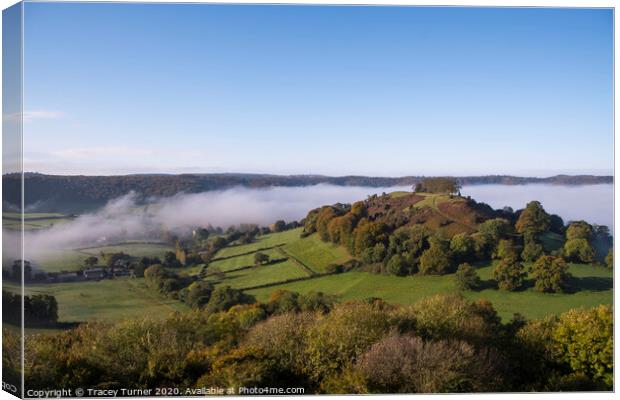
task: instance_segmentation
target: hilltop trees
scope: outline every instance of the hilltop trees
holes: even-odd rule
[[[452,178],[436,177],[438,178],[425,178],[414,186],[414,191],[417,192],[438,193],[455,194],[459,193],[461,187],[456,179]]]
[[[563,291],[567,288],[568,282],[571,276],[568,270],[568,266],[562,258],[551,256],[541,256],[534,264],[532,268],[532,272],[534,276],[535,282],[534,290],[542,292],[554,292],[558,293]]]

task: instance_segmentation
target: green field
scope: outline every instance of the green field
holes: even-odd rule
[[[26,294],[50,294],[55,296],[59,305],[59,322],[106,321],[114,321],[126,318],[134,318],[147,316],[155,318],[163,318],[175,311],[184,311],[189,309],[179,301],[164,298],[145,287],[143,279],[133,278],[119,278],[112,280],[104,280],[96,282],[84,282],[74,283],[26,285]],[[3,288],[17,292],[19,287],[4,281]]]
[[[123,252],[134,257],[140,257],[145,256],[152,257],[156,256],[161,258],[166,251],[172,250],[172,247],[166,244],[137,242],[127,242],[127,243],[70,250],[60,250],[49,253],[40,258],[26,256],[37,268],[47,272],[71,271],[83,269],[84,265],[84,261],[87,257],[92,256],[100,257],[101,252],[108,253]],[[104,262],[100,259],[100,263]]]
[[[305,277],[310,275],[301,267],[289,260],[285,260],[277,263],[255,267],[238,271],[227,273],[222,277],[210,276],[206,279],[216,284],[224,284],[236,288],[243,288],[256,286],[276,282],[280,282],[291,279]]]
[[[434,294],[452,292],[458,290],[454,283],[454,275],[434,276],[413,276],[401,277],[371,274],[366,272],[350,272],[342,274],[320,277],[313,279],[249,291],[248,293],[254,295],[258,300],[265,301],[273,290],[284,289],[305,293],[312,291],[320,291],[337,296],[339,300],[348,300],[378,297],[395,304],[411,304],[423,298]],[[518,292],[502,292],[496,289],[487,289],[477,292],[468,291],[463,294],[470,299],[488,299],[504,320],[510,319],[514,313],[519,313],[529,318],[537,318],[552,314],[557,314],[581,306],[589,307],[601,304],[611,304],[613,300],[612,281],[612,272],[601,267],[586,265],[571,265],[570,271],[575,277],[574,284],[583,287],[578,292],[567,294],[542,294],[529,289]],[[491,278],[493,266],[479,268],[479,274],[483,280]]]
[[[222,259],[213,261],[208,265],[212,268],[217,268],[224,272],[247,266],[254,266],[254,253],[250,254],[241,255],[235,256],[230,256],[230,258]],[[275,249],[260,251],[267,255],[272,259],[276,259],[284,257]]]
[[[56,213],[24,213],[24,230],[34,230],[46,228],[59,224],[62,224],[72,220],[74,218],[67,215]],[[3,212],[3,217],[2,224],[4,229],[17,230],[21,229],[21,214],[8,212]]]
[[[326,267],[330,264],[335,263],[341,264],[351,259],[351,257],[343,247],[321,241],[319,237],[315,234],[302,239],[298,238],[303,228],[299,228],[291,231],[297,231],[297,239],[290,242],[283,246],[285,252],[296,258],[315,272],[320,273],[325,272]]]
[[[410,304],[431,295],[456,291],[454,275],[436,276],[414,276],[402,277],[379,275],[356,271],[335,275],[321,276],[285,284],[276,284],[300,273],[304,270],[291,260],[278,265],[247,269],[224,274],[224,279],[209,278],[216,284],[224,283],[240,289],[272,282],[273,286],[247,291],[261,301],[266,301],[274,290],[283,289],[301,292],[320,291],[337,296],[339,300],[363,299],[370,297],[378,297],[395,304]],[[503,320],[510,319],[516,312],[530,318],[544,317],[549,314],[557,314],[579,306],[589,307],[604,303],[611,303],[613,298],[613,273],[608,269],[598,266],[571,264],[570,271],[574,277],[571,284],[575,289],[572,293],[560,294],[541,294],[529,288],[518,292],[502,292],[494,288],[489,288],[475,292],[463,292],[470,299],[486,299],[491,301]],[[247,265],[253,265],[253,250],[279,244],[284,244],[281,248],[288,255],[295,258],[317,273],[323,272],[329,263],[341,263],[351,258],[344,248],[323,242],[315,235],[300,239],[301,227],[290,231],[268,235],[251,244],[226,248],[217,253],[216,258],[236,254],[251,253],[213,262],[209,266],[216,266],[224,272]],[[478,271],[482,279],[489,287],[493,285],[492,278],[494,265],[479,266]],[[560,238],[550,236],[545,239],[549,247],[557,247]],[[277,249],[264,251],[272,257],[277,253]]]

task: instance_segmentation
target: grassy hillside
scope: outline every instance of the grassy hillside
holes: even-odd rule
[[[35,268],[48,272],[71,271],[83,269],[84,261],[87,257],[92,256],[100,257],[101,252],[108,253],[123,252],[134,257],[152,256],[162,257],[166,251],[173,250],[170,245],[159,243],[133,242],[127,242],[125,243],[69,250],[60,250],[49,253],[43,257],[39,258],[35,257],[25,257],[33,262]]]
[[[136,318],[146,316],[157,318],[163,318],[175,311],[184,311],[189,309],[182,303],[175,300],[163,298],[145,287],[143,279],[133,278],[120,278],[112,280],[104,280],[96,282],[88,282],[53,284],[30,284],[26,286],[26,295],[35,294],[50,294],[55,296],[59,305],[59,322],[106,321],[114,321],[126,318]],[[7,290],[18,291],[19,287],[4,281],[3,287]]]
[[[248,291],[259,300],[266,301],[272,292],[279,289],[285,289],[305,293],[312,291],[319,291],[338,296],[338,300],[348,300],[378,297],[395,304],[412,304],[424,297],[435,294],[456,291],[453,274],[441,276],[410,276],[402,277],[372,274],[365,272],[348,272],[343,274],[320,277],[314,279]],[[488,299],[504,320],[510,319],[514,313],[519,313],[529,318],[537,318],[552,314],[558,314],[576,307],[589,307],[601,304],[611,304],[613,300],[612,284],[613,280],[612,272],[601,267],[586,265],[571,265],[570,271],[575,276],[574,283],[580,288],[576,293],[564,294],[542,294],[529,289],[518,292],[503,292],[496,289],[486,289],[478,292],[464,291],[465,296],[472,299]],[[478,268],[481,278],[487,280],[491,278],[493,266]]]
[[[284,232],[267,235],[250,244],[225,248],[216,254],[216,259],[209,267],[217,266],[224,274],[223,278],[209,277],[214,284],[227,284],[239,289],[272,283],[269,287],[247,290],[260,301],[267,301],[271,293],[280,288],[300,292],[320,291],[337,296],[339,300],[348,300],[378,297],[395,304],[411,304],[429,295],[457,291],[453,274],[441,276],[423,276],[417,275],[404,277],[380,275],[357,271],[325,276],[309,276],[305,279],[283,284],[277,283],[285,280],[303,277],[305,271],[293,262],[295,258],[316,273],[322,273],[331,262],[340,263],[350,259],[346,249],[320,240],[316,234],[300,239],[301,228]],[[611,303],[613,298],[613,272],[600,266],[571,264],[570,271],[574,277],[571,284],[575,289],[573,293],[559,294],[541,294],[529,288],[518,292],[504,292],[491,288],[475,292],[464,292],[465,296],[472,299],[486,299],[492,302],[504,320],[510,319],[516,312],[531,319],[559,313],[577,307]],[[254,250],[277,245],[281,246],[265,251],[271,258],[284,256],[289,255],[289,260],[272,265],[244,269],[228,273],[226,271],[253,265]],[[494,264],[478,265],[478,272],[487,287],[492,286]],[[552,235],[544,239],[556,247],[560,239]],[[221,259],[222,255],[230,258]]]

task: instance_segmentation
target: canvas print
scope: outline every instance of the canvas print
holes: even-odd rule
[[[360,6],[327,5],[22,2],[3,10],[2,389],[18,397],[138,397],[159,396],[369,394],[613,391],[613,178],[613,13],[611,8]]]

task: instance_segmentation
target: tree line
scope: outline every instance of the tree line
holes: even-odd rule
[[[133,191],[143,199],[151,197],[168,197],[182,192],[195,193],[241,186],[255,188],[279,186],[298,187],[326,183],[343,186],[358,186],[381,187],[414,185],[425,178],[421,176],[408,176],[395,178],[355,176],[332,177],[315,175],[292,175],[286,176],[251,174],[190,174],[172,175],[160,174],[113,176],[72,176],[50,175],[29,172],[25,174],[23,180],[26,206],[41,202],[55,203],[59,208],[65,203],[72,204],[76,202],[97,206]],[[582,175],[576,176],[560,175],[546,178],[520,177],[502,175],[455,177],[460,185],[483,184],[512,184],[545,183],[576,185],[580,184],[613,183],[613,176],[602,176]],[[17,207],[21,204],[21,197],[22,178],[21,174],[4,174],[2,183],[5,201]]]

